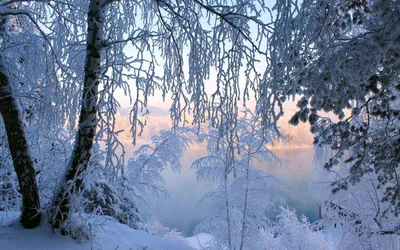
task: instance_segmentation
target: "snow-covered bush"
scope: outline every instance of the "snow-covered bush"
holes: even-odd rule
[[[0,211],[14,211],[20,209],[20,195],[17,190],[18,183],[16,174],[12,167],[12,160],[10,154],[8,150],[6,150],[8,144],[7,139],[5,134],[0,134]],[[0,126],[1,131],[5,128],[1,123]]]
[[[286,208],[280,207],[281,211],[277,218],[277,224],[275,229],[278,235],[277,237],[279,240],[279,249],[290,249],[307,250],[312,249],[325,250],[329,249],[329,246],[322,234],[313,231],[313,227],[306,217],[302,215],[298,218],[296,213]]]
[[[274,250],[280,250],[282,249],[280,245],[279,238],[277,238],[277,233],[275,232],[274,231],[272,227],[268,228],[266,228],[262,230],[260,230],[260,237],[259,244],[262,246],[261,249]]]
[[[104,181],[97,181],[91,189],[84,192],[84,197],[86,198],[87,202],[85,206],[85,210],[87,213],[91,213],[95,212],[101,214],[113,217],[121,223],[128,225],[130,227],[137,229],[141,229],[141,219],[138,208],[132,200],[122,197],[121,195],[111,184]]]
[[[322,219],[318,221],[316,228],[322,230],[328,234],[333,234],[337,237],[333,239],[336,243],[337,247],[341,249],[396,249],[400,247],[399,226],[399,218],[395,216],[396,207],[389,201],[384,199],[386,186],[381,184],[376,173],[373,172],[363,175],[367,178],[362,178],[359,182],[339,192],[331,193],[331,183],[350,175],[350,168],[343,160],[338,166],[331,170],[321,169],[320,164],[326,154],[331,154],[335,152],[327,150],[321,155],[321,148],[317,148],[315,163],[320,167],[319,175],[319,179],[312,184],[314,192],[321,200],[321,211]]]
[[[120,181],[108,181],[107,178],[103,162],[104,162],[104,151],[100,150],[99,144],[95,144],[93,148],[93,154],[89,166],[90,171],[88,171],[84,177],[85,181],[84,189],[79,194],[74,196],[76,206],[72,211],[80,211],[89,214],[97,214],[111,216],[119,222],[127,225],[135,229],[142,229],[141,225],[142,221],[137,207],[135,201],[124,196]]]
[[[150,234],[155,236],[173,240],[181,242],[185,244],[187,244],[187,242],[182,235],[183,234],[175,229],[171,229],[167,227],[166,227],[162,224],[162,220],[160,217],[156,216],[151,216],[148,220],[144,222],[144,227]]]
[[[77,216],[75,215],[77,214],[73,214],[63,225],[61,230],[63,234],[66,233],[72,237],[75,240],[80,243],[83,243],[88,241],[92,239],[92,229],[90,224],[88,224],[86,220],[82,220],[82,218]]]
[[[195,233],[207,232],[213,235],[218,243],[218,248],[237,249],[261,249],[261,229],[269,227],[270,221],[266,215],[267,211],[282,201],[280,195],[282,184],[276,177],[255,167],[253,162],[270,162],[279,160],[267,146],[276,136],[272,128],[267,138],[262,132],[261,124],[257,116],[249,110],[245,110],[242,117],[238,117],[237,133],[221,136],[220,131],[210,128],[208,133],[200,136],[201,140],[205,139],[207,143],[208,156],[197,159],[192,165],[196,172],[198,180],[214,181],[219,185],[217,189],[204,195],[199,204],[208,206],[208,212],[205,218],[195,229]]]
[[[341,158],[337,165],[331,169],[322,168],[326,161],[337,153],[326,146],[316,146],[315,151],[314,162],[318,175],[316,179],[311,185],[314,195],[320,199],[321,205],[321,218],[316,225],[316,229],[337,236],[333,239],[339,249],[398,249],[392,246],[400,244],[399,229],[400,221],[396,214],[397,207],[389,200],[385,199],[387,190],[394,184],[388,180],[386,183],[379,179],[380,175],[376,172],[372,172],[365,173],[363,178],[342,190],[332,193],[332,186],[336,181],[345,179],[354,174],[350,163],[345,160],[347,158]],[[352,153],[347,151],[346,157]]]
[[[3,167],[1,163],[0,164],[0,211],[15,211],[19,209],[21,204],[20,203],[20,195],[17,190],[17,180],[15,174],[10,167]],[[1,162],[1,157],[0,160]]]

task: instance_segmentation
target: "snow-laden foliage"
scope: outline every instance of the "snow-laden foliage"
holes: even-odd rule
[[[21,109],[21,118],[31,131],[43,133],[50,130],[56,129],[63,125],[65,121],[63,110],[65,98],[63,98],[64,94],[56,71],[54,58],[51,55],[51,45],[48,37],[44,37],[36,18],[32,13],[43,14],[43,8],[37,8],[28,4],[18,4],[8,1],[2,1],[0,10],[2,24],[1,47],[1,54],[4,65],[13,89],[13,95],[16,97]]]
[[[327,235],[319,231],[314,231],[314,225],[312,225],[304,215],[298,216],[295,211],[293,211],[288,208],[280,207],[279,212],[273,224],[266,228],[260,229],[260,236],[257,249],[280,250],[304,249],[305,250],[313,249],[324,250],[336,249],[333,244],[333,242],[329,242]],[[343,248],[347,250],[351,248]]]
[[[382,199],[385,195],[384,188],[378,188],[380,182],[376,173],[366,173],[360,181],[350,188],[346,190],[332,194],[329,187],[337,180],[339,180],[348,175],[351,168],[348,164],[341,162],[341,167],[335,167],[330,170],[320,169],[320,176],[318,180],[312,184],[315,195],[321,199],[321,214],[322,218],[317,223],[315,228],[326,232],[335,232],[341,236],[337,241],[337,245],[345,249],[393,249],[398,248],[400,241],[398,234],[400,222],[393,212],[393,203]],[[327,149],[324,155],[335,153]],[[316,163],[320,162],[325,160],[316,158]],[[320,148],[316,151],[324,150]]]
[[[113,172],[118,172],[124,164],[124,148],[118,141],[115,125],[115,115],[120,104],[114,95],[116,90],[121,90],[129,97],[132,107],[129,115],[134,144],[136,140],[136,135],[140,135],[146,123],[147,110],[148,98],[156,94],[161,94],[163,99],[172,99],[170,115],[175,125],[187,124],[187,114],[190,113],[194,123],[200,123],[210,119],[214,127],[220,127],[220,133],[226,133],[235,127],[239,100],[248,101],[251,91],[255,90],[261,79],[259,60],[266,57],[265,38],[271,31],[271,11],[264,1],[228,1],[214,0],[210,1],[190,0],[181,1],[161,0],[131,1],[105,1],[101,9],[103,13],[103,39],[104,49],[101,53],[102,58],[99,108],[99,133],[106,142],[108,153],[106,157],[106,168]],[[206,84],[215,70],[216,74],[216,86],[211,88]],[[83,67],[72,68],[73,72],[83,72]],[[116,148],[122,149],[122,156],[115,155]],[[79,57],[67,56],[79,62]],[[240,84],[246,84],[242,93]],[[243,83],[239,83],[239,79],[243,79]],[[72,82],[72,78],[65,78]],[[75,5],[79,1],[73,1]]]
[[[142,146],[133,154],[133,158],[129,159],[128,163],[125,169],[124,174],[121,179],[122,192],[129,196],[130,199],[133,199],[138,202],[146,202],[141,200],[146,192],[150,192],[154,195],[168,195],[168,191],[160,185],[164,182],[162,175],[163,171],[167,169],[171,169],[174,171],[180,171],[181,167],[180,158],[192,142],[190,138],[193,132],[192,129],[186,128],[175,128],[170,131],[161,131],[160,134],[152,137],[152,144],[147,144]]]
[[[29,138],[31,138],[30,145],[32,145],[30,152],[34,160],[37,176],[38,190],[41,197],[40,201],[42,209],[46,209],[47,205],[53,198],[54,191],[57,187],[59,179],[62,175],[67,158],[71,150],[71,145],[63,134],[66,134],[61,130],[58,135],[47,132],[34,133],[33,131],[28,130]],[[10,153],[7,149],[7,142],[5,134],[3,134],[0,144],[1,144],[0,151],[0,184],[1,182],[0,191],[1,189],[0,209],[13,211],[21,209],[20,196],[17,177],[12,167],[12,161]],[[4,133],[4,129],[1,125],[0,132]]]
[[[51,133],[44,134],[40,140],[31,143],[32,146],[31,153],[35,160],[36,165],[38,186],[42,207],[46,209],[53,198],[54,192],[64,171],[65,165],[72,148],[71,143],[66,131],[62,129],[52,135]],[[31,138],[35,138],[33,135]]]
[[[43,33],[43,26],[39,23],[38,16],[42,15],[46,15],[46,8],[35,1],[31,3],[15,3],[19,1],[2,1],[0,11],[2,17],[1,56],[12,86],[13,94],[17,100],[21,113],[21,118],[26,128],[25,133],[31,146],[29,151],[37,164],[40,158],[48,149],[41,149],[40,147],[47,147],[46,142],[54,140],[55,144],[68,140],[65,133],[62,129],[69,114],[65,109],[67,101],[62,82],[57,73],[56,58],[51,56],[54,48],[50,42],[51,35]],[[1,129],[1,134],[5,133],[3,125]],[[2,148],[6,145],[2,144]]]
[[[207,141],[207,148],[209,155],[198,159],[191,166],[195,169],[198,180],[214,181],[220,185],[217,189],[208,193],[199,201],[199,205],[207,205],[209,211],[205,220],[196,227],[195,232],[207,232],[212,234],[221,247],[228,247],[228,249],[260,249],[261,230],[269,226],[269,220],[266,215],[266,211],[274,207],[276,203],[281,201],[279,191],[282,187],[282,183],[273,175],[257,169],[253,165],[255,161],[264,162],[279,161],[275,155],[265,146],[276,136],[272,133],[269,138],[264,137],[258,117],[247,109],[238,120],[238,135],[232,142],[228,138],[220,137],[218,131],[211,129],[205,134],[201,135],[199,139]],[[228,153],[233,153],[233,157],[227,157]]]
[[[145,121],[141,118],[141,114],[147,115],[148,98],[158,92],[165,98],[172,98],[171,116],[176,124],[186,121],[186,113],[190,111],[195,123],[204,122],[210,117],[215,125],[229,126],[229,122],[235,122],[233,114],[230,121],[220,119],[226,109],[236,113],[238,99],[245,101],[250,97],[251,90],[255,90],[261,79],[260,60],[266,58],[266,43],[265,39],[272,29],[270,9],[264,1],[187,0],[181,1],[161,0],[123,1],[100,1],[102,42],[99,99],[98,107],[101,129],[105,133],[118,133],[114,129],[115,115],[120,103],[114,95],[116,90],[122,90],[130,99],[132,107],[131,117],[133,138],[142,131]],[[32,10],[38,23],[46,28],[40,33],[53,43],[50,51],[56,60],[54,64],[68,100],[64,106],[68,111],[69,126],[74,129],[80,102],[80,83],[84,74],[84,52],[86,43],[87,25],[88,2],[77,0],[62,1],[36,1],[23,3]],[[217,72],[216,80],[217,86],[206,91],[206,81],[214,70]],[[243,76],[245,87],[243,93],[239,87],[239,80]],[[107,134],[108,139],[116,139]]]
[[[85,180],[85,186],[81,193],[74,196],[74,203],[76,204],[75,211],[79,211],[90,214],[98,214],[110,216],[114,218],[119,222],[127,225],[132,228],[138,229],[142,229],[142,221],[136,201],[128,198],[121,194],[120,186],[120,182],[116,181],[112,182],[107,179],[107,173],[104,166],[105,153],[101,151],[99,145],[94,145],[93,155],[90,164],[89,162],[90,171],[84,176]]]
[[[279,249],[293,249],[304,250],[311,249],[328,250],[329,246],[323,236],[313,231],[313,226],[304,215],[301,215],[299,219],[294,211],[281,207],[281,211],[277,218],[277,224],[274,229],[277,235],[276,238],[279,239]]]
[[[47,160],[51,158],[55,159],[54,154],[49,157],[48,145],[59,139],[58,133],[62,130],[65,120],[62,106],[64,100],[54,65],[54,57],[50,56],[52,45],[42,31],[43,26],[39,25],[33,12],[40,13],[43,9],[36,9],[33,5],[21,3],[14,1],[1,1],[0,6],[0,33],[1,103],[1,112],[3,125],[0,134],[7,134],[8,144],[3,144],[0,150],[12,156],[12,164],[17,175],[18,185],[17,189],[22,198],[21,215],[21,221],[24,227],[29,228],[35,227],[39,224],[41,215],[40,201],[36,175],[44,166],[38,164],[48,164]],[[8,185],[15,180],[9,175]],[[49,200],[48,193],[44,198],[45,203]],[[60,173],[55,168],[55,172]]]
[[[274,42],[269,49],[273,60],[267,75],[267,84],[277,87],[277,96],[300,95],[301,99],[297,104],[298,110],[291,120],[292,125],[308,121],[315,136],[315,143],[319,145],[328,145],[336,152],[327,161],[325,167],[330,169],[340,162],[340,158],[344,158],[350,165],[350,172],[334,182],[333,191],[347,188],[349,183],[353,184],[360,181],[362,177],[368,178],[368,173],[375,172],[378,182],[376,187],[385,190],[381,200],[392,202],[394,214],[398,214],[400,189],[398,176],[399,158],[399,98],[400,34],[398,26],[400,19],[400,1],[384,0],[327,0],[305,0],[298,4],[292,1],[278,1],[276,7],[276,20],[274,28]],[[335,119],[319,111],[331,112],[337,115]],[[264,102],[264,98],[260,98],[259,102]]]
[[[180,232],[175,229],[171,229],[163,225],[162,220],[159,216],[153,216],[148,219],[148,220],[144,222],[144,227],[151,235],[172,240],[178,241],[185,244],[188,244]]]
[[[343,249],[362,249],[360,248],[350,248],[351,244],[346,245],[346,244],[341,245],[338,239],[336,243],[331,240],[335,237],[335,232],[325,231],[319,231],[315,230],[315,225],[309,222],[307,218],[303,215],[298,216],[296,212],[284,207],[280,207],[279,212],[274,221],[272,221],[265,227],[258,228],[258,230],[253,232],[252,237],[254,241],[250,243],[251,249],[285,250],[297,249],[302,250],[316,249],[320,250]],[[205,249],[229,249],[226,244],[221,245],[220,243],[216,242]],[[345,243],[345,239],[343,239],[341,243]],[[366,248],[369,249],[376,249],[374,248]]]
[[[68,156],[71,150],[71,145],[69,139],[64,135],[68,134],[63,130],[59,130],[59,134],[48,130],[46,134],[44,131],[36,131],[36,134],[28,128],[27,133],[31,139],[29,142],[32,147],[30,153],[34,161],[36,171],[38,192],[41,198],[40,201],[42,210],[46,210],[49,204],[53,199],[54,192],[63,173]],[[12,167],[12,162],[10,153],[7,149],[7,140],[2,140],[1,144],[5,146],[0,149],[2,156],[0,175],[1,184],[0,191],[2,193],[0,202],[1,210],[16,211],[20,210],[22,206],[20,199],[20,189],[18,185],[17,177]]]
[[[6,150],[8,144],[6,136],[4,132],[4,126],[2,123],[0,126],[1,135],[0,140],[0,211],[11,211],[20,209],[21,206],[20,195],[17,190],[18,190],[18,186],[17,177],[15,172],[12,166],[12,159],[10,154],[8,150]]]
[[[108,173],[105,166],[105,160],[106,150],[101,150],[99,145],[95,144],[91,161],[89,164],[90,169],[84,177],[85,183],[83,191],[74,198],[77,205],[75,211],[84,208],[83,212],[90,213],[101,214],[111,216],[120,222],[134,228],[144,228],[140,214],[139,209],[144,207],[149,208],[151,203],[145,199],[150,196],[161,197],[169,196],[169,192],[162,186],[164,180],[162,174],[167,169],[171,169],[175,171],[180,171],[181,166],[180,159],[191,142],[190,137],[192,133],[192,129],[182,128],[176,128],[170,131],[161,131],[159,135],[153,136],[152,140],[152,144],[147,144],[142,146],[133,153],[134,157],[130,159],[128,163],[123,169],[123,174],[118,174],[115,181],[107,179]]]
[[[5,150],[1,150],[0,160],[0,211],[14,211],[20,209],[21,205],[20,199],[20,195],[17,190],[18,190],[17,176],[16,176],[15,172],[12,167],[12,160],[9,152]],[[8,144],[4,134],[0,139],[1,149]]]

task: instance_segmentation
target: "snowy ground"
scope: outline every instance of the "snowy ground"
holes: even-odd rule
[[[70,237],[66,237],[53,233],[47,222],[43,222],[38,228],[29,230],[24,229],[19,225],[17,213],[10,213],[0,212],[0,249],[17,250],[51,250],[55,249],[60,250],[110,250],[114,249],[123,250],[155,249],[166,250],[178,250],[199,249],[200,246],[205,246],[212,237],[206,234],[191,237],[187,239],[187,245],[181,242],[162,238],[155,237],[144,231],[131,229],[127,226],[108,219],[104,217],[91,218],[90,221],[93,226],[91,233],[94,236],[91,241],[83,243],[78,243]]]
[[[39,228],[28,230],[22,228],[18,220],[19,213],[10,213],[0,212],[0,250],[112,250],[184,250],[205,249],[213,245],[214,239],[211,235],[203,233],[187,238],[177,238],[171,239],[156,237],[142,230],[135,230],[117,222],[105,216],[86,216],[87,218],[81,220],[83,225],[91,225],[87,231],[91,236],[91,240],[80,243],[68,236],[63,236],[58,233],[54,233],[47,222],[43,221]],[[322,250],[351,249],[362,249],[360,244],[349,236],[348,233],[338,229],[333,229],[328,231],[313,232],[304,236],[291,237],[289,241],[294,243],[284,249],[297,249],[308,250],[314,241],[320,241],[319,247],[314,247],[311,249]],[[400,239],[396,234],[391,236],[381,236],[369,239],[372,242],[364,242],[368,249],[383,250],[400,249]],[[267,241],[272,247],[265,249],[283,249],[282,246],[287,244],[287,238],[284,243],[281,238],[268,238]],[[296,243],[297,238],[300,237],[300,241]]]
[[[194,248],[195,249],[203,249],[212,246],[214,243],[214,237],[208,234],[204,233],[200,233],[200,234],[190,237],[186,238],[186,240],[190,246]]]

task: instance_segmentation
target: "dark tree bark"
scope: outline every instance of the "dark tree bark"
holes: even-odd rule
[[[7,135],[8,143],[14,166],[18,178],[19,186],[19,191],[22,196],[22,205],[23,203],[21,218],[21,222],[24,228],[34,228],[40,224],[41,217],[39,197],[36,179],[36,174],[33,163],[28,151],[28,147],[24,132],[23,125],[17,103],[13,95],[9,80],[6,73],[1,56],[0,57],[0,112],[3,118]]]
[[[73,151],[67,166],[65,176],[55,197],[51,225],[55,228],[60,228],[64,222],[68,219],[70,212],[71,195],[78,192],[82,183],[83,174],[86,170],[90,159],[93,142],[96,133],[97,119],[96,114],[97,112],[98,88],[101,71],[101,53],[103,37],[102,36],[103,23],[101,1],[99,0],[91,0],[90,3],[88,17],[88,26],[84,84],[83,89],[79,122]]]

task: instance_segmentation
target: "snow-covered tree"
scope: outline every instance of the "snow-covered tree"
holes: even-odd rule
[[[204,180],[213,181],[219,184],[217,190],[207,193],[199,203],[210,205],[208,217],[194,229],[198,232],[210,232],[222,246],[228,247],[228,249],[260,249],[259,240],[262,236],[261,229],[269,226],[269,220],[266,216],[266,211],[274,207],[276,203],[280,201],[279,191],[282,185],[278,179],[270,174],[258,169],[254,165],[255,161],[263,162],[280,161],[266,146],[276,137],[273,129],[268,137],[264,136],[259,118],[247,109],[238,120],[237,129],[237,137],[232,141],[219,135],[217,130],[209,129],[208,134],[201,135],[200,139],[207,141],[207,148],[209,155],[196,160],[192,165],[196,172],[198,180]],[[228,154],[233,150],[233,157]]]
[[[278,1],[275,7],[276,15],[274,34],[271,38],[270,51],[271,63],[266,74],[266,86],[276,89],[277,98],[286,98],[291,95],[300,95],[298,110],[291,120],[292,125],[308,121],[315,136],[315,145],[329,145],[335,152],[327,161],[325,167],[329,169],[337,165],[342,157],[351,165],[348,174],[335,181],[333,190],[338,191],[360,181],[362,177],[368,178],[368,173],[376,172],[377,188],[384,189],[383,201],[391,201],[394,214],[399,212],[399,200],[400,188],[398,175],[399,167],[399,106],[398,101],[400,84],[399,79],[400,45],[398,23],[400,19],[400,2],[390,0],[342,0],[338,1],[328,0],[307,0],[300,3],[289,1]],[[335,119],[320,111],[335,113]],[[260,106],[266,98],[259,98]]]
[[[37,226],[40,221],[40,204],[37,186],[35,166],[38,160],[29,148],[31,142],[38,142],[46,131],[49,135],[63,125],[63,116],[56,105],[60,100],[60,91],[53,64],[53,58],[49,56],[52,44],[43,36],[43,32],[35,17],[32,12],[40,13],[42,9],[36,9],[32,6],[14,1],[1,1],[0,6],[1,32],[0,59],[1,76],[0,111],[4,124],[1,128],[2,139],[6,138],[8,142],[3,141],[1,149],[3,155],[10,154],[18,182],[18,190],[22,198],[22,210],[21,221],[24,227],[31,228]],[[12,183],[13,175],[8,173],[8,183]],[[10,164],[10,161],[5,161],[4,164]]]
[[[53,227],[58,228],[68,218],[71,195],[80,190],[83,181],[82,177],[88,166],[94,139],[106,138],[108,150],[106,161],[108,167],[121,169],[124,161],[117,158],[110,159],[118,133],[115,129],[115,114],[119,104],[114,95],[116,89],[123,89],[132,99],[132,111],[130,115],[134,140],[145,124],[140,118],[141,113],[147,113],[148,97],[160,90],[164,98],[171,94],[172,99],[171,116],[176,124],[186,122],[185,114],[190,111],[195,122],[204,122],[207,116],[211,118],[215,127],[219,126],[221,132],[228,131],[236,122],[237,102],[240,98],[249,99],[249,89],[255,89],[261,77],[256,69],[259,58],[265,58],[264,38],[271,29],[269,15],[264,15],[270,11],[263,1],[245,1],[241,0],[229,2],[217,0],[209,1],[175,1],[157,0],[135,1],[94,0],[89,1],[69,0],[65,1],[1,1],[3,16],[23,16],[30,22],[21,22],[22,29],[32,26],[36,36],[43,40],[34,44],[31,49],[43,49],[49,57],[44,56],[36,61],[39,68],[32,72],[39,74],[46,72],[42,67],[49,66],[49,72],[60,85],[45,90],[62,90],[63,103],[55,103],[62,111],[53,113],[57,121],[69,120],[66,125],[69,132],[77,131],[73,149],[67,163],[65,175],[60,182],[54,201],[52,221]],[[210,96],[206,93],[205,81],[210,77],[210,73],[213,68],[217,71],[217,85]],[[31,170],[29,186],[35,190],[34,166],[23,166]],[[246,78],[246,86],[244,93],[240,94],[239,81],[240,74]],[[96,132],[98,123],[105,137],[98,137]],[[16,109],[5,117],[19,117]],[[43,77],[38,83],[49,86]],[[26,139],[20,128],[17,134]],[[233,111],[223,115],[223,110]],[[50,93],[44,97],[52,97]],[[39,204],[35,198],[34,203]],[[115,161],[121,162],[114,165]]]

